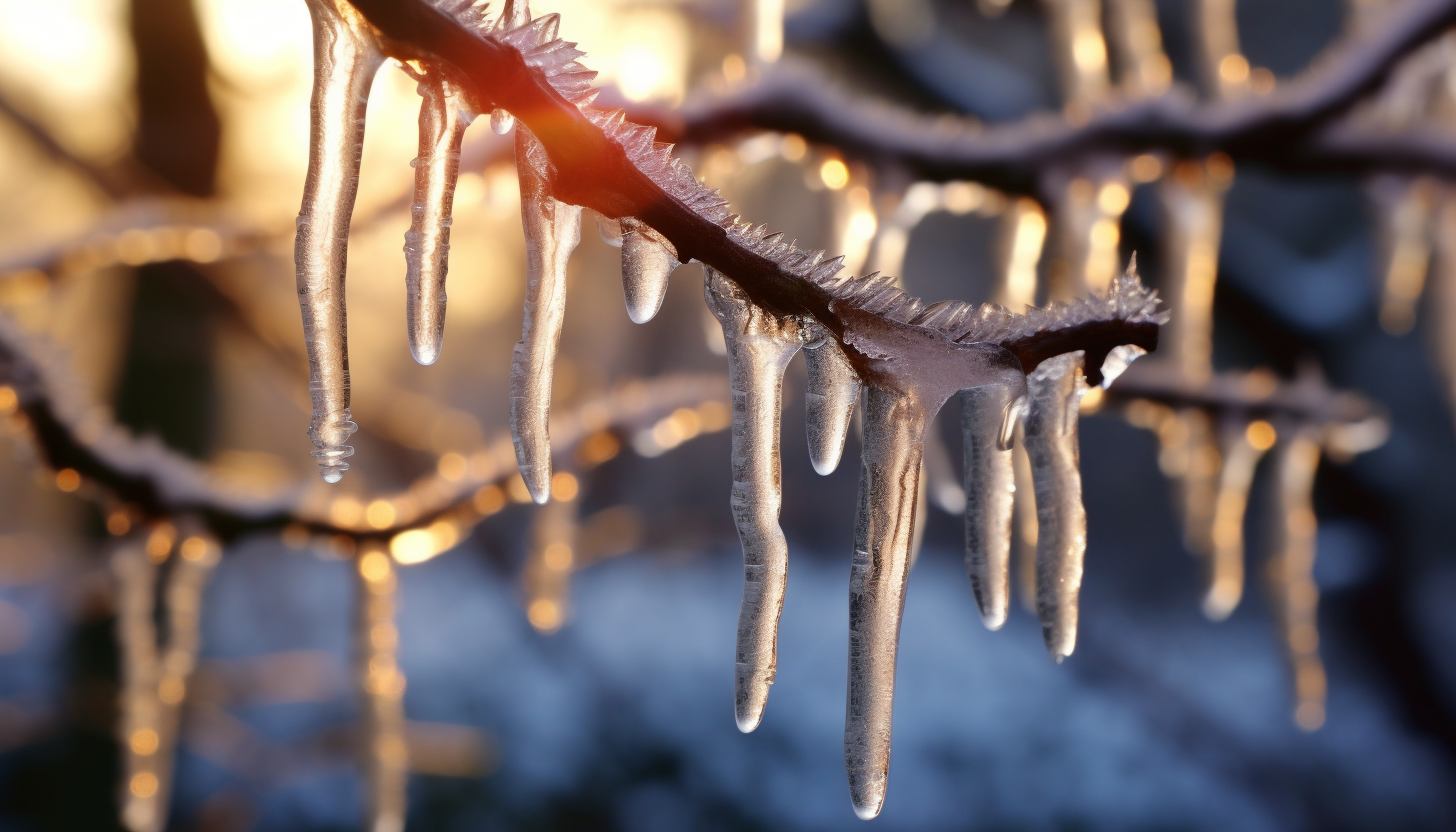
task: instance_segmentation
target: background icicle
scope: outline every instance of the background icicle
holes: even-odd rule
[[[742,544],[745,569],[744,591],[739,618],[735,665],[735,711],[738,728],[746,733],[758,727],[776,671],[777,629],[786,588],[788,561],[787,544],[778,522],[782,498],[779,424],[782,405],[782,378],[787,365],[803,344],[803,328],[797,320],[780,318],[754,306],[730,280],[711,267],[705,267],[705,296],[709,307],[721,324],[728,351],[733,407],[732,448],[732,511]]]
[[[345,270],[350,221],[356,196],[369,89],[384,56],[371,32],[352,7],[336,5],[334,0],[307,0],[313,24],[314,74],[311,108],[309,161],[295,247],[297,282],[309,361],[313,414],[309,432],[324,480],[337,483],[350,465],[345,461],[354,451],[346,442],[357,428],[351,419],[345,300]]]
[[[357,676],[363,699],[362,737],[360,747],[366,780],[366,808],[365,829],[369,832],[403,832],[406,814],[406,791],[409,757],[403,707],[406,680],[397,663],[398,633],[395,623],[395,610],[398,578],[391,558],[380,547],[370,547],[358,558],[354,572],[357,579],[355,644]]]
[[[437,71],[421,78],[418,90],[422,98],[419,120],[419,156],[414,160],[415,180],[411,229],[405,235],[407,324],[410,349],[417,362],[424,365],[434,364],[441,352],[446,312],[446,281],[453,200],[459,173],[461,149],[466,129],[473,119],[460,91]]]
[[[1078,601],[1086,543],[1086,518],[1082,498],[1077,429],[1080,398],[1087,387],[1081,373],[1083,355],[1079,351],[1046,360],[1028,377],[1028,408],[1023,435],[1032,471],[1036,501],[1038,527],[1036,589],[1037,610],[1048,649],[1058,662],[1072,654],[1075,646],[1078,616]]]
[[[1208,562],[1208,581],[1202,605],[1204,615],[1215,621],[1226,619],[1239,604],[1243,594],[1245,553],[1243,527],[1248,497],[1258,463],[1275,439],[1275,430],[1267,421],[1257,420],[1246,425],[1239,421],[1224,427],[1223,460],[1211,524],[1210,541],[1212,548]]]
[[[550,498],[551,454],[548,426],[554,364],[565,314],[567,261],[580,239],[581,208],[558,201],[551,194],[547,171],[550,163],[540,142],[524,126],[517,130],[516,152],[527,253],[527,282],[521,340],[514,349],[511,371],[511,425],[519,468],[534,501],[543,504]]]
[[[1327,680],[1320,654],[1317,624],[1318,590],[1313,578],[1317,524],[1313,506],[1313,489],[1321,452],[1315,431],[1282,426],[1285,437],[1274,448],[1275,488],[1275,506],[1271,552],[1268,571],[1276,612],[1292,667],[1296,702],[1294,720],[1303,730],[1315,730],[1324,723]]]
[[[1009,600],[1009,564],[1015,482],[1011,446],[1003,441],[1008,419],[1016,419],[1011,410],[1015,390],[993,385],[961,392],[964,469],[965,507],[964,511],[966,568],[983,621],[989,630],[998,630],[1006,622]]]
[[[646,323],[655,317],[663,302],[672,272],[680,265],[675,248],[657,232],[634,218],[624,218],[620,223],[620,240],[624,292],[629,318],[637,324]]]

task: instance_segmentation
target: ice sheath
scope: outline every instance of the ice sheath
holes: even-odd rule
[[[552,468],[548,423],[554,364],[564,319],[567,263],[580,238],[581,208],[561,202],[552,196],[548,173],[550,166],[543,146],[524,125],[518,125],[516,150],[528,271],[521,339],[514,348],[510,382],[510,411],[513,440],[521,474],[534,501],[542,505],[549,500]]]
[[[309,162],[295,245],[296,277],[309,363],[313,412],[309,433],[324,481],[339,482],[354,451],[346,442],[357,428],[351,418],[345,299],[345,273],[350,220],[356,197],[369,89],[384,54],[365,24],[350,7],[337,5],[331,0],[307,0],[313,24],[314,76],[311,104]]]
[[[1079,467],[1078,418],[1081,397],[1087,386],[1082,375],[1083,353],[1075,352],[1045,360],[1027,378],[1028,409],[1023,436],[1032,470],[1038,522],[1036,565],[1036,604],[1046,646],[1058,663],[1073,653],[1077,634],[1078,602],[1086,544],[1086,520]]]
[[[738,728],[746,733],[758,727],[775,674],[777,629],[785,595],[788,563],[787,543],[778,522],[782,499],[779,422],[782,405],[782,377],[789,362],[801,347],[803,330],[796,318],[780,318],[753,305],[735,284],[711,267],[705,267],[705,296],[710,309],[721,324],[728,351],[733,418],[731,507],[743,550],[745,577],[735,653],[735,715]]]
[[[422,99],[419,120],[419,152],[414,162],[415,180],[411,229],[405,234],[407,331],[412,355],[422,365],[434,364],[441,352],[446,312],[446,279],[454,194],[458,179],[462,144],[466,129],[473,119],[459,91],[441,75],[435,73],[422,78],[418,88]]]

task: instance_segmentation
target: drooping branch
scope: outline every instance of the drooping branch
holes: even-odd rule
[[[1201,103],[1186,89],[1175,88],[1156,98],[1110,101],[1080,123],[1048,113],[1005,125],[987,126],[968,118],[919,114],[884,102],[868,100],[839,86],[820,71],[801,62],[781,61],[756,84],[695,100],[675,114],[647,107],[631,116],[658,127],[663,140],[704,143],[752,130],[791,132],[839,149],[845,155],[931,181],[973,180],[1011,192],[1035,193],[1045,171],[1089,157],[1161,151],[1192,158],[1223,151],[1235,160],[1294,172],[1404,170],[1456,173],[1456,149],[1432,136],[1401,134],[1345,125],[1341,118],[1381,84],[1400,60],[1456,23],[1456,1],[1420,0],[1389,16],[1386,26],[1363,32],[1336,47],[1305,75],[1281,85],[1271,94]]]

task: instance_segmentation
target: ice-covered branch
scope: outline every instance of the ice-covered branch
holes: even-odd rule
[[[903,171],[913,178],[937,181],[969,179],[1012,192],[1033,193],[1049,168],[1067,166],[1088,157],[1162,151],[1192,158],[1223,151],[1235,160],[1293,171],[1338,171],[1417,170],[1456,173],[1456,149],[1435,135],[1390,132],[1347,124],[1340,118],[1380,85],[1400,59],[1456,24],[1456,1],[1415,0],[1389,16],[1385,25],[1361,32],[1335,48],[1304,75],[1279,86],[1273,93],[1203,103],[1181,87],[1154,98],[1108,101],[1080,123],[1049,113],[1011,124],[991,126],[956,116],[929,116],[864,98],[836,84],[820,71],[801,62],[781,61],[756,84],[701,98],[676,113],[647,110],[632,115],[657,126],[664,140],[703,143],[753,129],[792,132],[870,163]]]

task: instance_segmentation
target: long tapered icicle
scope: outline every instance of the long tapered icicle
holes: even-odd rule
[[[551,456],[548,423],[554,364],[565,312],[566,265],[580,238],[581,208],[558,201],[552,196],[546,170],[550,167],[543,146],[524,126],[517,130],[517,163],[520,182],[522,216],[526,239],[528,277],[521,340],[514,349],[510,384],[512,433],[520,471],[533,500],[543,504],[550,498]]]
[[[1327,676],[1320,656],[1317,623],[1318,589],[1313,578],[1316,551],[1317,521],[1313,506],[1313,490],[1321,453],[1314,429],[1280,425],[1280,433],[1287,434],[1273,450],[1276,479],[1276,510],[1269,573],[1279,623],[1293,670],[1296,705],[1294,716],[1297,726],[1311,731],[1320,727],[1324,722]]]
[[[377,42],[352,8],[329,0],[307,0],[313,24],[314,77],[311,107],[310,152],[304,195],[298,220],[295,250],[296,274],[309,362],[313,414],[309,432],[324,480],[337,483],[350,465],[345,461],[354,451],[346,442],[357,428],[351,418],[345,306],[345,270],[350,219],[356,195],[369,88],[384,57]]]
[[[997,630],[1005,623],[1009,602],[1009,565],[1015,484],[1013,458],[1007,421],[1016,418],[1012,410],[1014,390],[1001,386],[989,386],[961,392],[965,496],[965,555],[967,572],[984,622],[988,629]]]
[[[845,748],[852,802],[856,813],[865,820],[879,815],[887,788],[895,665],[908,576],[926,421],[923,405],[912,395],[897,394],[872,386],[868,388],[864,418],[864,439],[855,545],[850,581],[849,686],[847,698]]]
[[[623,218],[620,223],[621,239],[622,277],[628,315],[633,322],[643,324],[654,318],[661,306],[668,286],[670,276],[680,263],[674,246],[654,230],[634,218]]]
[[[412,226],[405,236],[407,325],[410,349],[417,362],[424,365],[434,364],[441,352],[446,312],[446,279],[453,200],[459,173],[461,148],[466,129],[473,119],[461,92],[436,72],[421,79],[419,90],[422,100],[419,121],[419,154],[415,161],[415,189],[412,207]]]
[[[803,343],[803,328],[797,320],[780,318],[754,306],[732,282],[711,267],[705,267],[705,295],[710,309],[721,324],[728,350],[733,407],[732,463],[733,479],[731,504],[744,555],[745,578],[735,656],[735,712],[738,728],[746,733],[758,727],[775,674],[777,629],[786,588],[788,560],[787,544],[778,522],[782,498],[779,424],[782,402],[782,378],[786,367]]]
[[[1082,498],[1077,427],[1080,398],[1087,387],[1081,373],[1083,354],[1078,352],[1047,359],[1028,378],[1028,408],[1023,435],[1033,474],[1038,527],[1036,585],[1036,604],[1048,650],[1058,662],[1071,655],[1075,646],[1078,617],[1078,601],[1086,543],[1086,518]]]
[[[806,421],[810,460],[817,473],[827,476],[836,469],[840,460],[856,403],[860,397],[861,381],[845,356],[842,347],[832,338],[826,337],[818,345],[806,347],[805,354],[807,368]]]

